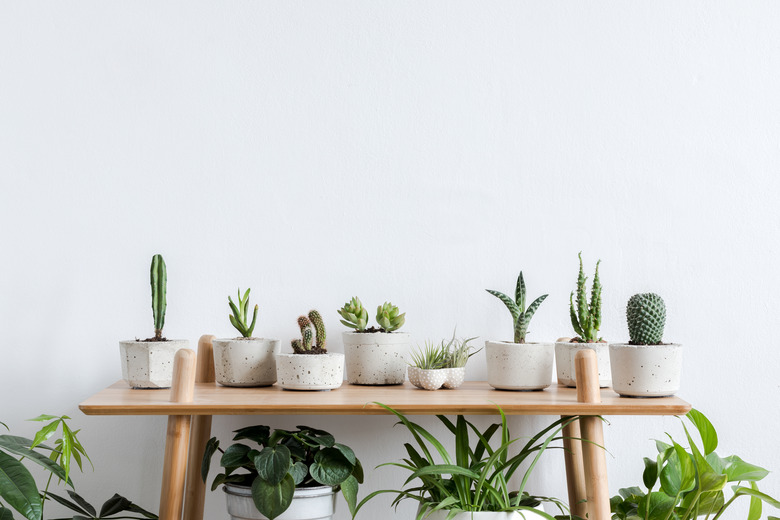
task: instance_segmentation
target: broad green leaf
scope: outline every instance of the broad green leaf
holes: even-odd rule
[[[215,478],[213,482],[211,487],[211,491],[216,490],[220,485],[228,483],[232,483],[245,484],[245,480],[247,479],[247,474],[238,474],[229,476],[223,473],[219,473]]]
[[[152,520],[159,520],[157,515],[146,510],[135,504],[131,503],[128,509],[130,511],[140,514],[146,518]]]
[[[364,474],[362,465],[359,460],[357,460],[352,472],[352,475],[356,478],[358,482],[362,484],[364,480]]]
[[[780,509],[780,501],[762,492],[746,487],[736,487],[735,485],[734,490],[735,496],[749,496],[757,498],[768,504]]]
[[[644,458],[645,468],[643,474],[643,482],[646,488],[651,489],[655,486],[658,478],[658,466],[657,461],[646,457]]]
[[[295,486],[298,486],[305,479],[308,474],[308,468],[303,462],[299,461],[292,465],[289,472],[293,478]]]
[[[0,520],[13,520],[13,515],[11,510],[6,508],[1,505],[0,506]]]
[[[53,499],[57,502],[69,509],[75,511],[81,515],[90,516],[82,507],[75,503],[69,500],[54,493],[50,492],[46,495]]]
[[[703,444],[705,456],[717,449],[718,443],[718,439],[716,431],[707,417],[696,409],[691,409],[686,416],[696,427],[700,434]]]
[[[254,426],[246,427],[234,431],[235,435],[232,440],[236,441],[246,439],[253,441],[261,445],[265,445],[269,439],[270,431],[270,427],[263,425],[256,425]]]
[[[675,503],[674,499],[661,492],[654,492],[649,495],[641,497],[637,507],[638,511],[643,518],[646,514],[648,520],[667,520],[670,513],[674,507]]]
[[[74,491],[70,490],[66,490],[71,498],[75,502],[92,517],[95,517],[97,513],[94,507],[82,497]]]
[[[228,447],[222,455],[220,463],[222,467],[229,468],[234,468],[239,467],[249,462],[247,455],[251,448],[248,445],[240,444],[234,444]]]
[[[673,446],[681,464],[681,483],[680,492],[685,492],[693,489],[696,483],[696,477],[697,475],[695,466],[693,461],[691,455],[687,453],[683,447],[675,442]]]
[[[695,470],[692,459],[685,450],[675,442],[674,447],[674,453],[668,457],[667,462],[660,473],[661,488],[669,497],[674,497],[693,488],[695,483]]]
[[[324,485],[332,486],[336,486],[348,478],[351,474],[353,470],[353,466],[339,450],[335,448],[324,448],[316,453],[314,460],[309,469],[312,476],[316,481]]]
[[[747,520],[760,520],[762,512],[762,500],[756,497],[750,497],[750,503],[749,510]],[[753,482],[750,482],[750,486],[752,490],[758,491],[757,483]]]
[[[765,469],[760,467],[746,462],[735,455],[731,455],[722,459],[725,463],[724,471],[728,478],[728,482],[751,481],[759,481],[766,477],[770,472]]]
[[[214,454],[217,450],[219,446],[219,441],[216,437],[212,437],[207,443],[205,448],[203,457],[201,465],[201,476],[204,483],[206,482],[210,468],[211,461]]]
[[[35,434],[31,448],[35,447],[47,440],[55,433],[61,421],[59,419],[48,424],[43,427]]]
[[[358,486],[358,482],[354,476],[351,475],[340,484],[341,491],[348,505],[350,512],[354,518],[356,513]]]
[[[357,460],[353,450],[347,446],[336,442],[333,446],[340,451],[351,464],[356,464]]]
[[[294,490],[293,478],[289,475],[285,475],[281,482],[272,485],[267,483],[259,477],[255,479],[252,485],[252,494],[253,500],[259,512],[266,516],[269,520],[273,520],[287,510],[293,498]]]
[[[35,481],[27,469],[16,459],[0,451],[0,497],[10,506],[29,520],[40,520],[42,512],[42,502]]]
[[[121,496],[117,492],[112,497],[103,504],[100,511],[100,518],[104,518],[107,516],[113,515],[127,510],[131,504],[129,500]]]
[[[292,464],[290,452],[288,448],[281,444],[275,446],[263,448],[258,455],[254,457],[253,461],[259,476],[269,484],[275,485],[279,483],[288,473]]]
[[[25,458],[41,466],[53,474],[60,479],[64,481],[66,478],[64,469],[58,464],[52,461],[50,458],[30,449],[25,446],[27,439],[12,436],[0,435],[0,447],[8,452]],[[72,482],[69,478],[67,481],[68,485],[73,486]]]
[[[635,486],[632,487],[619,489],[619,493],[622,498],[627,500],[633,497],[637,497],[645,495],[640,487]]]

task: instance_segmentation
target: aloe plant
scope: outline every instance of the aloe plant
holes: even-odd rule
[[[514,340],[515,343],[525,343],[526,337],[528,333],[528,327],[533,316],[540,305],[547,298],[548,294],[544,294],[536,299],[526,308],[526,288],[522,271],[521,271],[517,280],[514,300],[502,292],[488,289],[486,291],[498,298],[504,303],[510,312],[513,320]]]
[[[303,338],[292,340],[291,345],[295,353],[300,354],[323,354],[327,353],[326,346],[326,333],[324,323],[319,312],[315,310],[311,310],[307,316],[299,316],[297,322]]]
[[[570,314],[571,322],[575,332],[578,336],[577,341],[590,343],[602,341],[598,334],[600,329],[602,314],[601,310],[602,304],[602,287],[599,277],[599,266],[601,260],[597,261],[591,291],[590,303],[587,298],[586,287],[587,278],[584,273],[581,251],[579,257],[579,270],[576,295],[576,308],[574,300],[574,291],[570,296]]]
[[[164,340],[162,333],[165,321],[165,316],[167,304],[167,269],[162,255],[158,254],[153,256],[150,272],[152,299],[152,306],[155,332],[154,341],[160,341]]]
[[[256,323],[258,312],[258,306],[255,305],[251,324],[247,326],[249,298],[250,288],[247,289],[242,299],[240,288],[239,287],[237,296],[239,302],[237,306],[229,295],[229,305],[233,314],[229,316],[231,324],[241,333],[243,337],[247,338],[251,337]]]

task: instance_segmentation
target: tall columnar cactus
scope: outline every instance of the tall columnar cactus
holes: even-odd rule
[[[165,263],[162,255],[156,254],[152,259],[150,272],[151,276],[152,307],[153,313],[155,334],[154,339],[158,341],[163,340],[162,333],[165,320],[165,316],[167,304],[167,272]]]
[[[237,306],[229,295],[229,305],[233,314],[228,316],[231,323],[243,336],[247,338],[251,337],[255,326],[258,313],[258,306],[255,305],[251,324],[247,326],[249,298],[250,289],[248,287],[242,299],[240,288],[239,287],[237,296],[239,302]]]
[[[656,345],[661,344],[666,320],[666,309],[664,301],[659,295],[652,293],[643,293],[632,296],[628,301],[626,313],[630,339],[630,344],[637,345]]]
[[[291,345],[295,353],[300,354],[323,354],[327,352],[326,347],[326,333],[323,321],[318,311],[312,309],[307,316],[299,316],[297,322],[303,338],[292,340]],[[315,330],[316,332],[316,342],[315,339]]]
[[[341,323],[346,326],[354,329],[358,332],[362,332],[365,331],[369,317],[367,312],[359,298],[355,296],[340,309],[337,311],[342,318]]]
[[[570,316],[573,327],[580,342],[596,342],[601,340],[598,335],[601,323],[602,315],[601,311],[602,301],[601,295],[602,289],[599,277],[599,270],[600,260],[597,262],[591,291],[590,303],[587,299],[586,284],[587,279],[584,274],[581,252],[579,252],[579,271],[576,295],[576,308],[574,301],[574,291],[570,296]]]
[[[493,290],[485,290],[500,299],[506,306],[510,312],[513,320],[514,340],[515,343],[525,343],[529,323],[534,314],[543,301],[547,298],[548,294],[544,294],[532,302],[527,308],[525,307],[526,297],[526,288],[522,271],[521,271],[517,279],[515,295],[515,300],[501,292]]]
[[[378,306],[376,320],[384,332],[392,332],[401,328],[405,322],[405,313],[399,315],[399,311],[398,307],[386,301],[383,305]]]
[[[309,310],[308,317],[314,327],[316,335],[316,346],[321,349],[325,351],[327,337],[324,322],[320,314],[317,310]]]

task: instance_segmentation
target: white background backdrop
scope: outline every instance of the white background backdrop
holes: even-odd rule
[[[626,340],[623,307],[631,293],[654,290],[666,298],[669,314],[666,339],[686,344],[683,396],[711,417],[721,436],[721,449],[780,472],[778,306],[780,115],[780,4],[773,2],[212,2],[3,2],[0,7],[0,211],[2,235],[0,322],[4,335],[0,368],[0,416],[17,434],[31,434],[37,426],[23,421],[42,412],[72,415],[96,468],[75,480],[80,491],[97,503],[118,490],[150,509],[158,506],[165,418],[83,417],[76,403],[120,378],[117,340],[152,335],[148,267],[153,253],[164,253],[169,273],[167,336],[195,341],[203,332],[232,337],[226,298],[238,287],[250,286],[261,311],[256,333],[288,342],[296,333],[295,317],[313,307],[324,311],[334,352],[342,349],[336,308],[354,294],[373,307],[387,299],[401,306],[416,341],[446,337],[457,323],[459,333],[493,340],[510,337],[509,314],[484,288],[512,291],[518,270],[524,270],[531,297],[550,293],[531,325],[531,339],[548,341],[570,333],[566,304],[577,277],[577,252],[582,250],[589,273],[601,257],[607,340]],[[214,431],[226,442],[232,429],[257,422],[290,427],[303,421],[328,429],[356,450],[367,468],[401,456],[403,434],[385,417],[233,418],[216,418]],[[607,429],[611,491],[641,482],[641,456],[655,452],[650,439],[682,432],[675,418],[615,418]],[[533,491],[566,498],[562,460],[555,452],[538,472]],[[400,485],[398,473],[372,470],[362,492]],[[207,497],[207,518],[226,518],[221,491]],[[517,435],[541,427],[547,419],[514,419]],[[366,510],[364,518],[390,518],[385,497]],[[469,379],[485,379],[484,358],[479,354],[469,367]],[[775,473],[762,484],[767,492],[780,495],[780,480]]]

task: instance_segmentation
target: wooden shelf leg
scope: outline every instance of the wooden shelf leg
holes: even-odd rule
[[[587,500],[588,520],[610,520],[611,516],[602,420],[599,416],[589,416],[580,418],[581,438],[591,442],[581,442]],[[576,367],[577,393],[578,401],[585,403],[601,403],[597,358],[594,350],[584,349],[577,352],[575,359]]]
[[[202,520],[204,513],[205,492],[206,488],[201,476],[200,470],[205,447],[211,434],[212,416],[206,415],[197,415],[191,417],[191,430],[185,487],[184,520]],[[215,375],[212,340],[216,337],[212,335],[204,335],[199,339],[197,358],[197,363],[195,379],[195,383],[215,383]]]
[[[176,415],[168,418],[159,515],[160,520],[180,520],[182,512],[188,443],[190,431],[190,415],[180,416]],[[192,402],[194,393],[194,387],[196,356],[195,352],[189,349],[181,349],[175,355],[171,396],[171,401],[181,403]]]
[[[584,468],[583,464],[582,443],[577,439],[581,438],[580,425],[576,420],[564,427],[563,432],[564,456],[566,468],[567,483],[569,500],[569,506],[572,514],[585,518],[587,514],[587,497]],[[569,417],[562,416],[563,419],[568,419]]]

